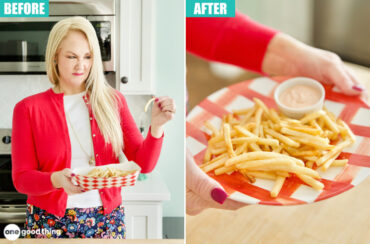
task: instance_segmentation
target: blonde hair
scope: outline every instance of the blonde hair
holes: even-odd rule
[[[59,50],[61,42],[64,40],[70,31],[79,31],[83,33],[87,39],[92,57],[92,64],[90,72],[85,82],[86,91],[90,96],[90,102],[93,114],[96,120],[101,133],[105,140],[106,144],[111,143],[114,154],[118,157],[123,147],[123,135],[120,124],[120,118],[118,110],[117,98],[114,89],[110,87],[104,76],[100,49],[96,33],[91,23],[86,19],[82,17],[71,17],[62,20],[55,24],[50,32],[46,50],[45,62],[47,74],[51,83],[57,86],[59,85],[59,76],[57,66],[54,61]]]

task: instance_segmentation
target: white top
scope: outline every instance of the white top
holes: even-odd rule
[[[64,109],[66,114],[69,118],[78,137],[77,141],[76,136],[72,129],[68,119],[66,118],[68,127],[70,142],[71,140],[71,169],[79,167],[91,167],[88,162],[90,157],[93,153],[91,132],[88,108],[86,106],[82,98],[85,92],[71,95],[64,95]],[[67,208],[87,208],[101,206],[103,205],[98,190],[92,190],[79,194],[69,195],[67,199]],[[78,140],[79,140],[85,150],[89,156],[82,150]]]

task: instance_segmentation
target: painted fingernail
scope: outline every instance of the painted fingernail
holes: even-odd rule
[[[73,173],[70,175],[73,177],[76,175]]]
[[[85,190],[80,190],[83,192],[85,192]]]
[[[363,91],[364,89],[365,88],[361,85],[358,84],[354,85],[353,85],[352,89],[358,91]]]
[[[214,188],[211,192],[211,197],[217,202],[221,204],[223,204],[227,197],[227,196],[226,192],[219,188]]]
[[[155,102],[158,102],[159,99],[157,98],[156,97]]]

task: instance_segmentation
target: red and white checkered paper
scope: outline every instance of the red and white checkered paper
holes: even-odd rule
[[[135,184],[141,169],[138,165],[132,162],[120,164],[110,164],[102,166],[91,167],[77,168],[72,171],[77,175],[72,177],[72,182],[84,188],[85,191],[90,190],[107,188],[116,187],[123,187],[136,185]],[[126,171],[130,171],[135,170],[132,174],[120,177],[111,177],[107,178],[99,177],[90,177],[86,176],[92,169],[97,168],[105,169],[109,167]]]
[[[277,198],[271,198],[270,192],[275,182],[270,180],[256,179],[255,183],[251,184],[238,172],[216,176],[213,171],[208,174],[222,185],[231,199],[249,204],[280,205],[292,205],[310,203],[333,197],[352,188],[370,175],[370,107],[357,97],[346,96],[342,94],[332,86],[324,85],[326,92],[325,106],[338,117],[344,120],[349,126],[356,136],[356,143],[350,148],[346,148],[338,157],[349,159],[348,165],[344,167],[331,167],[325,172],[319,171],[321,181],[325,186],[323,190],[318,191],[310,187],[294,175],[288,178],[285,182]],[[195,107],[188,115],[186,124],[187,146],[197,163],[201,165],[211,133],[204,125],[204,121],[210,121],[216,128],[220,128],[223,115],[229,113],[234,109],[248,108],[254,105],[253,96],[261,99],[268,107],[278,109],[273,98],[274,88],[289,77],[261,77],[229,86],[210,95]]]

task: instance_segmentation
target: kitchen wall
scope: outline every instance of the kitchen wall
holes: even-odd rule
[[[46,90],[52,87],[46,75],[22,75],[19,74],[15,75],[0,75],[0,128],[11,128],[13,111],[15,104],[21,100],[26,97]],[[146,114],[142,114],[143,109],[149,97],[145,95],[141,96],[130,96],[125,96],[131,112],[138,126],[140,126],[141,121],[145,127],[146,125],[145,132],[146,133],[150,122]]]
[[[253,19],[261,23],[293,36],[299,40],[312,45],[313,12],[313,7],[314,1],[310,0],[302,0],[298,1],[294,0],[256,0],[250,1],[240,0],[236,0],[236,9],[247,15]]]
[[[157,89],[157,96],[167,95],[175,99],[177,110],[174,120],[168,123],[165,128],[165,142],[157,168],[167,185],[171,193],[171,201],[163,204],[163,213],[164,217],[184,217],[184,143],[185,133],[184,129],[185,123],[184,99],[185,83],[185,34],[184,1],[180,0],[158,0],[156,8],[156,48],[157,52],[156,57],[156,73],[155,77]]]

